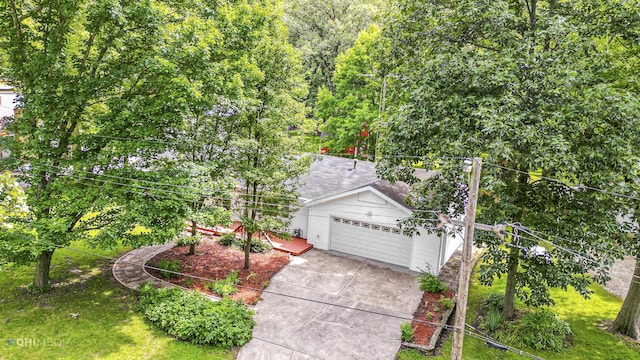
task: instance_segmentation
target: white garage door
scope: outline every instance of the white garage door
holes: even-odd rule
[[[331,217],[331,231],[330,248],[333,250],[369,258],[389,263],[408,267],[410,264],[411,245],[412,241],[410,237],[404,236],[398,227],[392,227],[337,217]]]

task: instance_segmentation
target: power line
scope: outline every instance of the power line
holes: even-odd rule
[[[634,200],[640,200],[640,197],[620,193],[586,185],[577,185],[576,187],[593,191],[599,192],[605,194],[624,198]],[[530,175],[530,172],[511,168],[492,163],[485,163],[489,166],[497,167],[497,168],[522,174]],[[553,178],[540,175],[535,176],[548,181],[549,181],[567,185],[570,186],[563,181],[558,179]]]
[[[415,319],[408,317],[348,306],[320,300],[312,299],[270,291],[266,289],[260,289],[236,284],[232,284],[233,286],[246,289],[308,302],[362,312],[374,315],[396,318],[401,320],[414,321],[454,331],[462,331],[450,325]],[[202,277],[184,273],[168,270],[148,265],[126,261],[99,254],[72,248],[68,246],[61,245],[34,238],[26,237],[16,233],[12,234],[27,240],[32,240],[42,244],[97,257],[109,260],[113,262],[120,261],[127,264],[170,273],[181,276],[207,281],[219,281],[219,280]],[[540,359],[540,358],[513,347],[493,341],[496,343],[520,355],[535,359]],[[470,332],[465,329],[461,330],[472,336],[485,341],[491,338],[483,337]],[[275,345],[282,346],[281,344],[273,344]]]
[[[79,174],[65,172],[61,170],[56,171],[52,170],[46,170],[46,168],[55,168],[64,169],[66,168],[50,165],[34,165],[35,168],[39,168],[57,175],[62,176],[74,177],[79,179],[139,189],[144,190],[162,192],[182,196],[207,196],[209,199],[245,203],[252,205],[281,206],[284,204],[260,201],[255,202],[239,198],[231,198],[210,196],[209,193],[188,192],[176,191],[155,187],[145,186],[125,183],[84,176]],[[79,171],[92,174],[98,177],[103,176],[108,177],[112,177],[124,180],[146,182],[162,186],[171,186],[196,190],[200,189],[191,187],[169,184],[141,179],[116,176],[112,176],[104,174],[96,174],[86,171]],[[432,210],[413,209],[412,213],[427,213],[436,214],[440,211]],[[163,196],[155,194],[148,194],[149,196],[165,198],[179,201],[183,201],[186,199]],[[333,203],[340,206],[361,207],[365,207],[365,205],[342,203]],[[275,199],[283,199],[290,200],[298,198],[278,197],[265,195],[260,197]],[[387,209],[383,206],[367,205],[366,208]],[[378,216],[387,217],[396,219],[397,217],[379,214],[375,214]],[[352,212],[350,213],[362,215],[361,213]],[[256,206],[252,209],[258,209]],[[275,209],[271,212],[277,212]],[[267,209],[262,211],[269,211]]]
[[[537,243],[542,240],[544,246],[544,243],[547,243],[553,246],[578,258],[580,258],[593,263],[601,267],[603,264],[585,254],[579,253],[570,249],[531,233],[530,230],[520,225],[514,224],[506,224],[524,232],[532,237],[523,236],[523,235],[515,233],[509,233],[512,235],[516,236],[520,238],[531,240]],[[521,249],[529,251],[529,249],[527,249],[523,246],[502,241],[498,242],[485,240],[485,242],[489,242],[498,245],[498,244],[503,245],[509,247]],[[640,276],[632,275],[632,281],[635,283],[640,283],[640,282],[633,280],[637,278],[640,279]],[[547,235],[540,232],[536,232],[539,234]],[[563,240],[570,241],[565,239]]]

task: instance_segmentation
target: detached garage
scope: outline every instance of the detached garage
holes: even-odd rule
[[[404,183],[391,184],[378,178],[373,163],[367,162],[355,162],[351,159],[328,156],[320,156],[312,165],[310,173],[303,179],[303,185],[299,190],[302,207],[291,220],[291,232],[300,235],[316,248],[341,252],[360,256],[418,271],[429,269],[436,274],[462,242],[462,237],[430,234],[425,230],[413,235],[405,234],[399,225],[400,221],[410,216],[413,210],[403,202],[410,188]],[[424,172],[421,176],[427,177],[434,174]]]
[[[394,227],[362,221],[337,217],[331,217],[330,249],[333,250],[356,255],[397,265],[408,267],[410,266],[412,243],[412,237],[403,235],[399,227]]]

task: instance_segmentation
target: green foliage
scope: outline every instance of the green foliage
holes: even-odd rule
[[[640,351],[640,345],[630,341],[624,341],[618,336],[597,325],[604,319],[613,319],[619,310],[623,300],[608,292],[596,283],[590,287],[593,293],[590,299],[584,299],[579,293],[562,289],[551,289],[552,297],[557,300],[551,310],[570,325],[574,335],[570,345],[559,352],[551,351],[535,350],[525,346],[516,345],[515,339],[508,339],[505,337],[497,341],[517,347],[529,353],[548,360],[590,360],[613,359],[636,359]],[[504,352],[487,346],[484,341],[480,341],[469,336],[465,336],[463,352],[463,357],[476,360],[493,360],[497,359],[514,360],[522,360],[522,355],[510,352]],[[492,287],[487,287],[480,284],[476,276],[472,276],[467,311],[467,322],[474,323],[477,315],[482,313],[481,304],[487,294],[504,289],[506,281],[504,277],[496,280]],[[450,360],[451,338],[445,339],[441,349],[442,354],[434,356],[423,357],[422,360]]]
[[[377,25],[373,25],[360,33],[353,47],[338,56],[336,60],[336,67],[333,79],[335,86],[333,93],[328,89],[323,87],[319,89],[315,116],[326,124],[323,129],[327,138],[321,144],[329,149],[329,153],[344,153],[348,147],[357,147],[359,157],[365,158],[369,156],[373,159],[376,146],[375,137],[382,97],[382,80],[378,74],[378,66],[377,59],[379,51],[380,31]]]
[[[199,234],[197,232],[195,236],[182,234],[178,237],[177,246],[185,246],[193,244],[199,244],[202,240],[202,236]]]
[[[51,274],[55,281],[54,290],[48,293],[36,294],[25,293],[24,286],[33,282],[33,269],[29,266],[18,266],[14,264],[3,266],[0,272],[0,316],[1,357],[8,359],[90,359],[126,359],[152,357],[159,360],[182,359],[202,359],[207,358],[233,360],[237,350],[219,347],[197,345],[180,341],[166,334],[145,319],[144,315],[135,310],[138,301],[137,294],[115,282],[109,266],[109,261],[92,254],[113,258],[117,258],[132,249],[123,247],[109,250],[92,249],[82,242],[72,242],[69,249],[60,249],[53,255]],[[43,339],[39,346],[8,346],[7,339],[16,339],[23,336]],[[45,347],[44,339],[51,339]]]
[[[194,282],[194,281],[191,277],[187,277],[184,281],[183,284],[185,287],[190,288],[193,286]]]
[[[52,290],[52,286],[37,287],[32,283],[30,283],[27,287],[27,291],[31,294],[38,295],[47,293]]]
[[[402,341],[409,342],[411,342],[413,338],[414,330],[412,326],[411,322],[403,322],[400,327],[401,329],[401,337]]]
[[[574,287],[582,296],[589,296],[590,277],[582,275],[593,269],[597,281],[606,281],[606,267],[623,252],[618,244],[634,226],[621,227],[617,218],[634,212],[631,204],[622,197],[608,196],[585,188],[599,188],[620,194],[636,193],[639,189],[636,174],[640,152],[634,144],[640,135],[640,109],[637,90],[637,74],[628,74],[628,64],[637,64],[639,53],[626,26],[617,27],[626,21],[638,29],[638,16],[629,16],[628,9],[637,6],[637,1],[602,3],[593,1],[529,2],[530,10],[512,1],[483,1],[471,0],[434,2],[422,0],[395,2],[383,31],[383,40],[390,43],[389,73],[396,75],[389,82],[389,119],[384,124],[380,149],[384,155],[377,168],[383,179],[413,183],[415,216],[404,224],[407,228],[423,226],[433,231],[434,210],[446,213],[452,218],[465,213],[468,179],[460,159],[478,156],[483,158],[481,189],[479,193],[477,221],[481,223],[518,223],[539,233],[542,241],[532,236],[506,238],[507,246],[496,239],[494,234],[479,233],[475,240],[486,247],[480,280],[487,285],[509,273],[508,292],[533,307],[553,303],[549,289]],[[439,169],[439,176],[423,182],[416,178],[409,158],[422,163],[427,170]],[[552,261],[529,255],[525,250],[547,241],[560,245],[547,247]],[[505,299],[507,312],[514,306],[514,296]]]
[[[428,358],[419,351],[414,349],[403,349],[398,352],[396,359],[399,360],[423,360]]]
[[[438,293],[446,291],[446,285],[441,281],[434,275],[429,272],[422,272],[418,277],[418,281],[420,285],[420,290],[433,293]]]
[[[305,0],[301,1],[284,1],[286,15],[285,20],[289,30],[289,41],[303,54],[305,74],[310,89],[307,104],[310,108],[315,105],[316,94],[321,87],[334,88],[333,76],[338,55],[348,50],[354,43],[358,34],[372,23],[382,3],[376,0],[358,1],[357,2],[340,0],[321,1],[317,0]]]
[[[268,243],[259,239],[252,239],[250,250],[250,252],[255,253],[265,253],[270,251],[274,248]],[[244,246],[244,240],[241,245]]]
[[[502,311],[504,300],[504,294],[502,293],[492,292],[487,295],[482,301],[482,305],[481,306],[482,310],[488,313],[493,311],[500,312]]]
[[[238,248],[244,248],[247,240],[240,238],[236,237],[235,233],[230,233],[228,234],[224,234],[220,237],[219,242],[221,245],[228,246],[232,246]],[[255,253],[265,253],[273,250],[273,247],[268,243],[258,238],[252,238],[251,243],[250,252]]]
[[[532,311],[509,325],[509,332],[513,333],[520,343],[537,350],[546,350],[561,351],[567,342],[573,334],[568,323],[560,318],[548,309],[543,308]]]
[[[234,294],[237,292],[237,288],[233,285],[223,280],[221,281],[210,281],[205,283],[204,288],[222,297],[226,297]]]
[[[38,259],[41,270],[34,286],[47,287],[49,268],[44,256],[36,257],[58,246],[66,246],[73,240],[81,239],[94,247],[113,248],[119,241],[136,246],[167,241],[184,229],[183,221],[187,208],[184,202],[166,196],[166,190],[149,184],[160,182],[179,186],[184,178],[172,176],[176,163],[160,155],[173,146],[157,142],[150,142],[146,139],[168,139],[167,130],[177,128],[193,92],[184,76],[187,71],[166,55],[182,49],[182,44],[173,40],[183,22],[179,11],[171,11],[171,4],[151,1],[121,3],[109,0],[81,0],[43,1],[35,8],[18,0],[8,0],[0,8],[0,40],[7,66],[3,74],[21,95],[22,114],[6,128],[16,136],[5,137],[2,147],[11,151],[11,157],[5,165],[12,170],[22,165],[18,180],[26,184],[26,202],[31,212],[29,220],[14,220],[15,227],[23,229],[31,239],[28,250],[33,256],[20,258],[22,264]],[[27,244],[16,233],[2,240],[22,247]]]
[[[451,309],[453,306],[453,299],[451,298],[443,297],[445,296],[441,295],[439,300],[438,303],[442,305],[445,309]]]
[[[220,236],[219,241],[220,244],[224,246],[231,246],[237,244],[236,234],[233,232],[229,233],[226,233]]]
[[[233,271],[223,280],[208,282],[204,284],[205,289],[209,290],[223,297],[235,294],[237,291],[236,285],[240,284],[240,279],[238,278],[239,272],[237,271]]]
[[[212,301],[196,291],[185,291],[178,289],[154,288],[149,283],[140,287],[139,309],[146,315],[148,319],[167,333],[181,340],[197,344],[209,344],[227,347],[239,347],[247,343],[252,338],[252,329],[255,323],[252,318],[253,312],[247,308],[241,303],[226,299],[219,301]]]
[[[33,254],[32,235],[28,231],[21,223],[26,219],[29,214],[29,209],[26,202],[26,196],[22,188],[16,179],[12,176],[9,171],[0,172],[0,266],[7,263],[13,263],[22,264],[30,262],[35,259],[35,254]]]
[[[491,310],[490,312],[486,314],[486,316],[485,320],[483,324],[484,329],[485,329],[490,332],[495,332],[502,324],[504,319],[501,311]]]
[[[181,275],[175,274],[180,271],[180,260],[177,259],[173,260],[162,259],[157,263],[155,267],[169,271],[165,271],[159,270],[162,277],[170,279],[179,277]]]

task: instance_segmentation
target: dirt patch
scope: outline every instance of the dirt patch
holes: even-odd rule
[[[456,293],[452,290],[448,290],[443,293],[435,293],[425,292],[419,305],[414,315],[414,319],[412,325],[414,332],[412,342],[419,345],[429,346],[434,333],[439,326],[431,323],[443,324],[443,317],[449,308],[447,305],[451,305],[451,300]]]
[[[237,293],[230,296],[234,299],[241,300],[246,304],[255,304],[260,298],[262,291],[269,284],[271,277],[289,262],[289,255],[275,250],[259,254],[251,253],[249,270],[244,270],[244,252],[240,249],[224,246],[218,243],[218,237],[210,236],[204,236],[202,241],[196,248],[196,254],[188,256],[189,246],[175,247],[157,255],[147,263],[154,266],[162,260],[180,260],[180,272],[194,276],[199,278],[192,278],[185,276],[173,279],[163,279],[172,283],[216,296],[205,288],[206,279],[215,280],[222,280],[234,271],[238,272],[239,285],[237,287]],[[158,270],[147,269],[151,275],[162,278]]]

